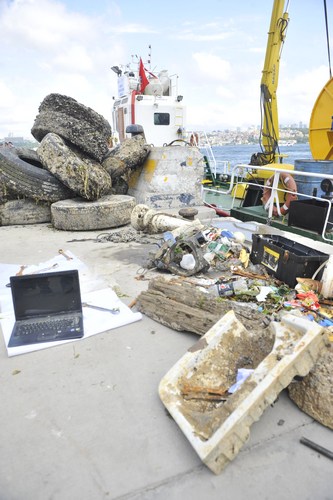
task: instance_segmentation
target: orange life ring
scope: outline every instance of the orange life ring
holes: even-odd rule
[[[281,172],[279,175],[281,181],[284,187],[289,191],[285,193],[285,201],[282,207],[280,207],[280,211],[282,215],[286,215],[289,210],[291,201],[298,199],[296,194],[297,190],[297,186],[295,181],[293,177],[288,173]],[[272,190],[271,187],[273,184],[274,175],[267,180],[263,192],[262,201],[265,209],[268,210],[268,202],[271,197]],[[273,207],[273,216],[279,216],[279,213],[275,204]]]

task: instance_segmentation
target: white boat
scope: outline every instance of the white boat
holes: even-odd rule
[[[287,147],[294,146],[297,142],[298,141],[294,140],[290,139],[292,140],[279,140],[279,146]]]
[[[114,102],[112,115],[115,140],[123,141],[126,137],[130,137],[134,127],[138,125],[143,129],[147,143],[159,147],[176,140],[185,139],[186,106],[183,101],[183,96],[178,93],[178,75],[169,75],[168,70],[163,69],[154,74],[144,61],[136,56],[136,60],[123,66],[114,66],[110,68],[117,74],[118,94]]]
[[[201,182],[204,176],[204,159],[197,146],[199,137],[195,134],[188,134],[185,128],[186,110],[182,95],[178,93],[178,75],[169,76],[168,70],[152,72],[143,61],[141,57],[136,57],[135,61],[123,66],[113,66],[112,70],[117,74],[118,96],[114,102],[112,115],[113,125],[113,140],[115,145],[135,135],[142,134],[147,144],[151,145],[151,151],[141,170],[134,173],[130,178],[128,194],[134,196],[137,203],[145,204],[154,209],[178,209],[190,206],[203,205],[201,187]]]

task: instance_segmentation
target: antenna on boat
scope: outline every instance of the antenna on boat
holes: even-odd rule
[[[149,50],[148,55],[148,59],[147,63],[149,64],[149,68],[151,71],[151,45],[149,45],[148,48]]]

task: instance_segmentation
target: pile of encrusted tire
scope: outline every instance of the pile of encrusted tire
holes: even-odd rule
[[[27,224],[51,221],[55,228],[66,230],[85,230],[111,228],[126,224],[130,221],[131,212],[135,205],[135,199],[127,195],[129,177],[132,171],[142,165],[151,150],[142,136],[138,135],[127,140],[111,150],[108,146],[112,131],[109,122],[101,115],[70,97],[59,94],[50,94],[41,103],[31,131],[32,135],[40,143],[36,151],[25,148],[0,147],[0,225]]]

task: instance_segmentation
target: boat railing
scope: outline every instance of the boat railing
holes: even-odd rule
[[[230,162],[226,160],[216,160],[212,146],[210,141],[205,131],[193,131],[188,133],[188,141],[193,145],[197,146],[200,150],[204,157],[207,168],[211,176],[213,181],[213,185],[220,180],[223,180],[226,176],[230,176]]]
[[[262,167],[244,164],[238,164],[231,168],[229,187],[226,189],[216,189],[209,187],[202,186],[203,200],[205,192],[209,192],[224,196],[230,200],[231,196],[231,203],[228,208],[234,208],[236,199],[237,187],[241,184],[248,186],[254,186],[258,189],[271,189],[272,193],[266,204],[267,214],[267,220],[268,224],[272,220],[274,206],[279,210],[278,195],[280,192],[285,193],[292,193],[307,199],[316,200],[321,202],[327,204],[327,209],[323,225],[321,236],[326,241],[330,242],[333,241],[325,236],[328,231],[328,225],[333,230],[333,223],[329,220],[330,216],[331,202],[329,199],[303,193],[298,191],[294,192],[278,187],[280,177],[280,173],[286,173],[295,177],[299,176],[312,178],[329,179],[333,182],[333,175],[320,173],[300,171],[280,168],[277,169],[266,165]],[[251,182],[250,177],[244,177],[244,172],[255,171],[272,171],[272,186],[263,185],[256,182]],[[223,210],[227,207],[222,206],[218,206]]]

